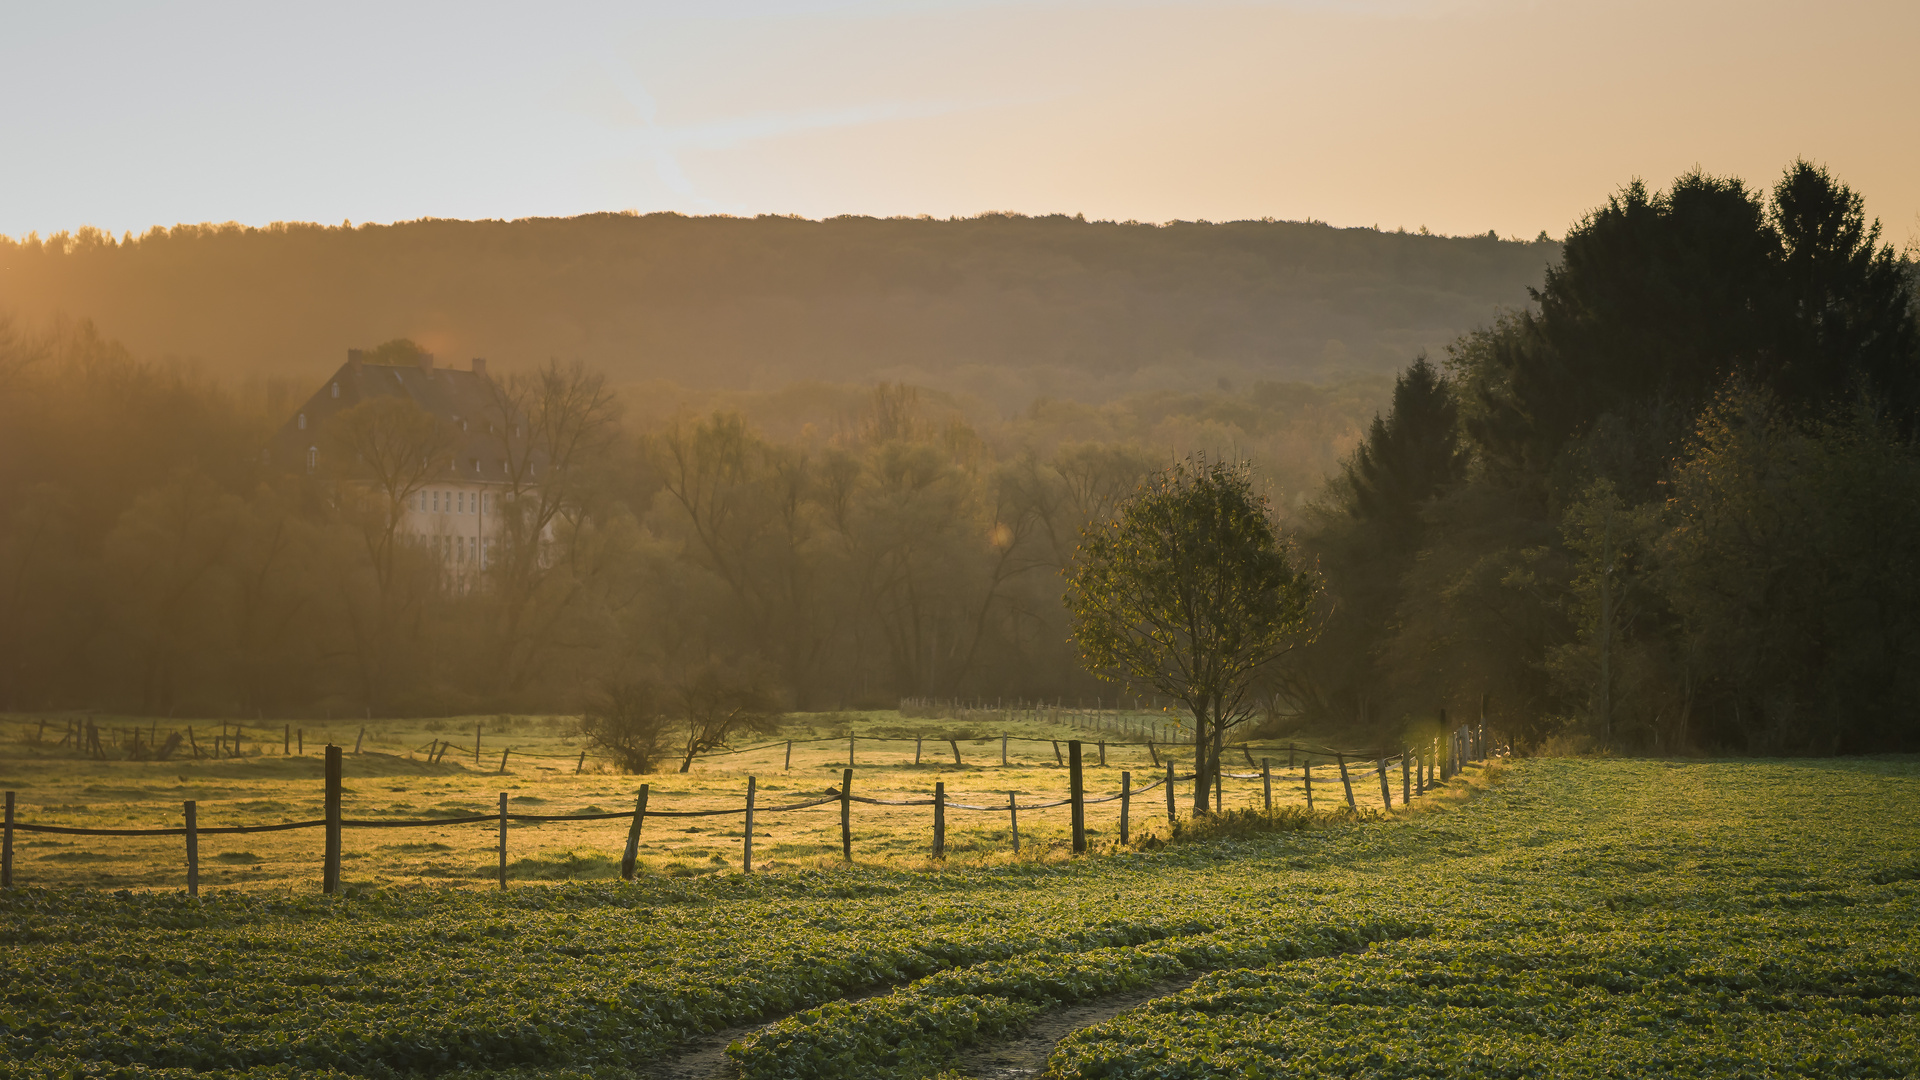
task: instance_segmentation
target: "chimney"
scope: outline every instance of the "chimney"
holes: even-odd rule
[[[486,358],[473,358],[471,362],[471,369],[474,374],[483,378],[487,375]]]
[[[422,372],[430,376],[434,365],[433,362],[434,359],[431,353],[421,352],[418,357],[418,362]]]
[[[358,376],[364,357],[364,350],[360,349],[350,348],[347,351],[347,367],[350,374]]]

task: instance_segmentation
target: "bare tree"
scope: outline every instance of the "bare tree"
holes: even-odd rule
[[[569,574],[555,575],[551,551],[555,524],[568,507],[582,502],[584,472],[605,453],[617,429],[618,405],[604,378],[577,362],[565,365],[554,359],[532,373],[517,373],[487,383],[492,398],[489,421],[502,457],[508,486],[495,517],[502,531],[487,568],[494,583],[498,615],[496,675],[510,691],[521,689],[531,674],[548,622],[566,610],[577,591],[578,579]]]
[[[359,403],[330,419],[323,434],[329,448],[326,468],[340,482],[336,497],[345,513],[358,524],[381,591],[389,591],[393,585],[394,555],[407,502],[431,480],[444,474],[459,437],[458,430],[407,398],[377,397]]]

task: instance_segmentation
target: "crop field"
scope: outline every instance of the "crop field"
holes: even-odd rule
[[[16,792],[21,820],[91,828],[179,828],[185,800],[195,800],[201,827],[317,819],[322,813],[322,753],[329,736],[345,746],[345,817],[400,819],[493,813],[503,792],[515,813],[562,815],[632,810],[638,785],[647,781],[655,811],[741,807],[750,774],[762,806],[804,801],[840,784],[854,735],[854,793],[883,799],[925,799],[939,781],[954,802],[1001,808],[1013,792],[1023,804],[1066,797],[1067,775],[1053,745],[1083,739],[1089,795],[1116,793],[1124,770],[1139,788],[1164,775],[1154,759],[1192,769],[1192,747],[1125,745],[1136,736],[1038,720],[970,723],[878,713],[801,714],[772,734],[739,740],[746,752],[703,757],[685,774],[670,770],[639,777],[610,773],[563,717],[469,717],[440,720],[308,724],[289,755],[282,726],[245,728],[239,757],[141,761],[88,759],[56,746],[60,722],[45,736],[28,720],[1,724],[0,786]],[[343,879],[350,884],[493,884],[497,872],[496,831],[485,823],[399,830],[348,830],[343,858]],[[172,890],[182,887],[185,874],[181,839],[22,835],[16,838],[16,880],[26,884]],[[206,837],[200,876],[205,887],[304,892],[320,887],[319,830]],[[509,877],[518,880],[590,880],[616,877],[627,830],[624,820],[511,825]],[[649,818],[642,833],[639,865],[683,878],[740,869],[743,843],[741,818]],[[841,861],[838,807],[830,804],[802,811],[758,814],[755,831],[755,868],[776,870]],[[853,816],[855,858],[864,862],[923,867],[931,850],[931,808],[858,805]],[[948,811],[946,853],[953,862],[1014,861],[1006,812]],[[1063,857],[1069,840],[1067,807],[1021,814],[1022,861]],[[1165,834],[1165,792],[1152,789],[1131,804],[1131,832]],[[1118,840],[1118,803],[1089,806],[1088,833],[1095,847]],[[1273,766],[1275,804],[1304,804],[1302,775],[1283,758]],[[1263,805],[1263,783],[1241,778],[1224,786],[1227,808]],[[1336,775],[1325,763],[1314,771],[1317,806],[1344,804]],[[1356,775],[1356,796],[1366,806],[1380,806],[1377,777]],[[222,726],[202,722],[193,738],[209,751]],[[433,762],[426,748],[440,741],[456,744]],[[1177,789],[1182,814],[1192,802],[1189,785]],[[1009,735],[1007,766],[1000,765],[1001,734]],[[1252,769],[1243,756],[1229,765],[1245,776]],[[1113,740],[1100,767],[1098,739]]]
[[[1877,758],[1791,761],[1531,760],[1473,769],[1409,811],[1309,829],[1200,839],[1067,861],[794,867],[780,873],[522,884],[507,890],[360,885],[341,898],[263,889],[220,889],[196,902],[170,891],[21,889],[0,897],[3,1077],[632,1076],[719,1041],[728,1074],[750,1078],[970,1077],[968,1057],[1080,1003],[1192,981],[1062,1038],[1045,1065],[1046,1077],[1894,1077],[1920,1075],[1920,760]]]

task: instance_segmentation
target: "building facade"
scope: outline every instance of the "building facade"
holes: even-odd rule
[[[423,353],[415,364],[368,363],[365,350],[349,349],[346,362],[280,427],[267,451],[268,461],[284,469],[315,475],[331,463],[323,459],[331,451],[321,434],[330,420],[361,403],[381,396],[409,400],[456,431],[444,469],[435,461],[405,498],[397,530],[410,543],[426,548],[438,558],[453,583],[469,588],[493,560],[501,535],[501,506],[514,487],[511,469],[522,468],[521,488],[537,476],[539,463],[527,454],[522,419],[508,416],[488,376],[485,359],[475,358],[468,371],[435,366],[432,355]]]

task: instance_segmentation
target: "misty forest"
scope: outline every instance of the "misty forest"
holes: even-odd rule
[[[572,711],[634,687],[681,698],[719,688],[800,710],[894,707],[902,698],[1109,701],[1128,691],[1083,667],[1061,596],[1087,527],[1110,522],[1141,484],[1180,460],[1247,461],[1286,544],[1315,580],[1308,627],[1256,685],[1262,728],[1366,739],[1439,714],[1477,714],[1517,748],[1830,753],[1913,748],[1920,663],[1920,343],[1914,265],[1884,243],[1856,193],[1821,168],[1797,162],[1768,190],[1696,172],[1660,188],[1632,182],[1585,215],[1557,245],[1281,223],[1126,225],[1004,215],[948,222],[640,217],[368,227],[183,228],[119,240],[94,232],[0,244],[9,315],[0,342],[0,707],[248,718]],[[431,469],[393,481],[381,455],[443,459],[454,437],[433,420],[360,405],[322,423],[311,468],[264,450],[353,346],[377,364],[456,367],[490,356],[491,413],[470,418],[545,468],[506,508],[500,546],[461,571],[395,533],[395,508],[436,483]]]

